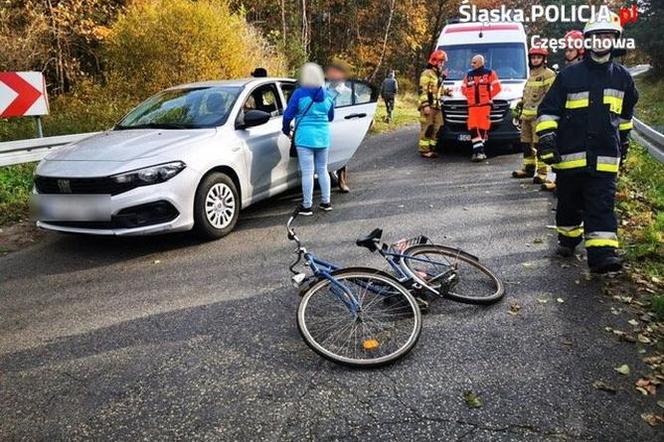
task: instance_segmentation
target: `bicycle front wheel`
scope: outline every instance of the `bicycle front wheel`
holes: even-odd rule
[[[421,313],[413,296],[393,278],[368,270],[343,269],[333,273],[333,280],[324,279],[317,282],[305,292],[298,307],[297,318],[299,332],[308,346],[324,358],[343,365],[358,367],[374,367],[391,363],[405,356],[416,344],[421,331]]]
[[[468,255],[464,254],[459,250],[443,246],[431,245],[419,245],[406,249],[403,253],[401,263],[405,270],[417,279],[424,282],[427,287],[435,291],[441,296],[461,302],[473,304],[490,304],[496,302],[504,296],[505,290],[503,282],[489,269]]]

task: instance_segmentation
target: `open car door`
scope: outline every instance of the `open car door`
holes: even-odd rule
[[[329,171],[335,171],[344,166],[352,158],[368,131],[374,116],[377,104],[377,95],[367,83],[357,80],[348,80],[343,83],[335,85],[328,83],[328,87],[335,100],[335,117],[330,126],[331,134],[331,142],[328,165]]]

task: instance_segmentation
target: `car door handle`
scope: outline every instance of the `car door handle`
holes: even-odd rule
[[[368,115],[365,113],[359,113],[355,114],[350,114],[344,117],[346,119],[360,118],[364,118]]]

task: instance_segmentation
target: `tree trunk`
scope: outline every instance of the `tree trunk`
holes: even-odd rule
[[[390,7],[390,12],[384,35],[381,54],[378,62],[373,72],[370,77],[368,77],[369,82],[374,82],[375,77],[379,70],[383,61],[386,50],[389,33],[394,13],[396,0],[391,0]]]
[[[284,48],[285,51],[287,40],[287,27],[286,22],[285,5],[285,1],[287,0],[281,0],[280,2],[281,10],[282,32],[282,36]]]

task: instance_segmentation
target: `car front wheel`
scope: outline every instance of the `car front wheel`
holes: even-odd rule
[[[213,172],[204,177],[197,189],[194,205],[194,229],[202,238],[211,240],[220,238],[231,232],[235,226],[239,215],[240,204],[238,191],[233,181],[228,175],[218,172]]]

